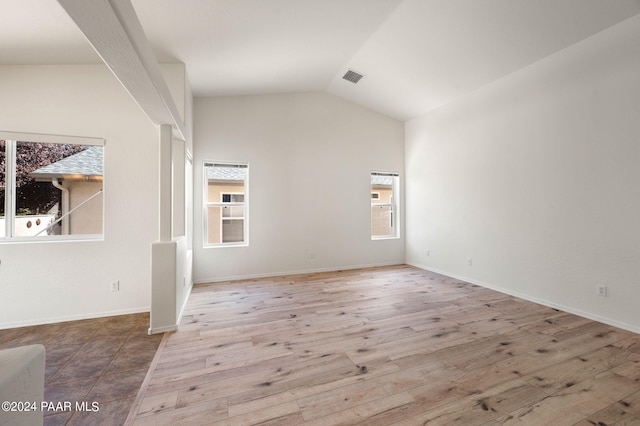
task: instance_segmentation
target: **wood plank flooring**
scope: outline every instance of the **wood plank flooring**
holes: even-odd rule
[[[629,332],[406,265],[201,285],[194,287],[179,332],[165,335],[127,422],[136,425],[202,424],[237,425],[329,425],[348,424],[385,425],[496,424],[565,425],[640,424],[640,336]]]

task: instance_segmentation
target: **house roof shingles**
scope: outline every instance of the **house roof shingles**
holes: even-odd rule
[[[391,176],[377,175],[372,175],[371,178],[371,184],[373,185],[386,186],[391,186],[393,183],[393,179]]]
[[[86,177],[94,177],[103,176],[103,147],[99,146],[90,146],[85,150],[43,167],[42,167],[29,174],[36,180],[47,180],[53,178],[58,178],[73,175],[80,175]]]
[[[211,167],[207,167],[207,180],[219,180],[240,181],[245,180],[246,174],[246,168],[240,167],[218,167],[215,166]]]

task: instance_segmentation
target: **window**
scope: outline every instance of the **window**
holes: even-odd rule
[[[388,172],[371,172],[371,239],[395,238],[399,237],[399,217],[397,204],[398,184],[399,177],[398,173]]]
[[[13,133],[1,132],[0,137],[0,239],[4,241],[72,238],[76,239],[99,238],[103,233],[103,140],[99,139]]]
[[[244,163],[204,163],[205,192],[204,196],[205,202],[205,209],[204,213],[205,221],[205,246],[247,245],[248,241],[248,193],[248,165]]]

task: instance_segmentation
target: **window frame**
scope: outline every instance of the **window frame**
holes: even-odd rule
[[[381,240],[398,239],[400,238],[401,216],[399,200],[400,196],[400,176],[399,172],[383,171],[371,171],[369,175],[369,190],[371,194],[375,193],[379,194],[377,199],[370,197],[371,204],[369,213],[370,223],[370,236],[371,240]],[[374,206],[390,207],[391,211],[391,219],[392,223],[391,227],[393,231],[392,235],[373,235],[373,216],[370,209]],[[384,176],[393,178],[392,179],[390,202],[373,202],[381,200],[381,193],[373,190],[373,185],[370,180],[375,176]]]
[[[63,241],[104,241],[105,225],[105,168],[105,152],[106,142],[104,138],[73,136],[5,131],[0,131],[0,139],[5,141],[5,204],[5,235],[0,238],[0,244]],[[79,234],[57,235],[27,236],[15,236],[16,202],[16,149],[18,143],[68,144],[72,145],[99,146],[103,148],[103,169],[101,195],[102,199],[101,220],[102,234]]]
[[[249,246],[249,162],[211,161],[204,160],[202,169],[203,175],[203,211],[203,248],[244,247]],[[212,243],[209,242],[209,207],[243,207],[243,217],[224,217],[221,215],[219,224],[221,240],[223,233],[223,220],[243,220],[243,241]],[[228,191],[220,193],[220,201],[209,201],[208,187],[209,183],[207,169],[214,166],[243,168],[245,170],[244,185],[244,193]],[[240,202],[223,202],[223,194],[240,194],[244,195],[244,201]]]

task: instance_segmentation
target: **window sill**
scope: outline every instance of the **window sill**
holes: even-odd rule
[[[387,240],[400,239],[400,237],[398,236],[382,236],[380,237],[371,237],[372,242],[373,241],[382,240]]]
[[[87,242],[104,241],[104,235],[86,235],[82,236],[74,235],[70,236],[42,237],[16,237],[8,239],[0,238],[0,245],[7,244],[21,244],[25,243],[29,244],[38,243],[73,242]]]
[[[236,247],[247,247],[250,245],[247,243],[224,243],[220,244],[214,244],[204,245],[203,248],[206,249],[210,249]]]

